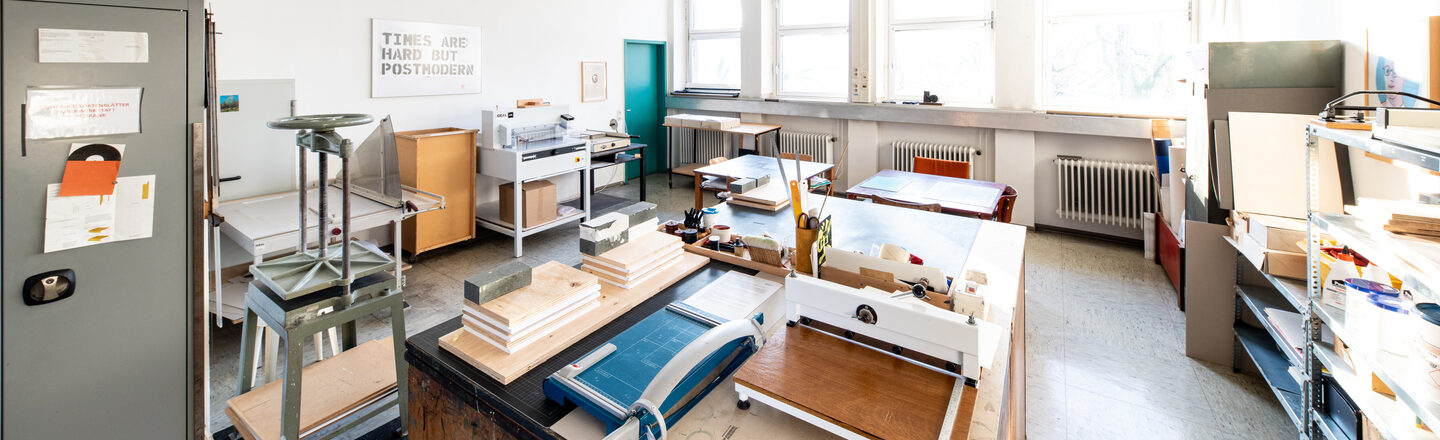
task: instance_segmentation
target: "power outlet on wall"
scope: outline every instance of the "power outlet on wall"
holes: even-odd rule
[[[850,80],[851,90],[851,95],[850,102],[856,102],[867,103],[873,101],[868,69],[861,67],[852,67],[852,75]]]

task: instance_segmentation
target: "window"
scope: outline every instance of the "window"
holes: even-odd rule
[[[1189,4],[1188,0],[1113,0],[1101,1],[1045,0],[1044,8],[1040,82],[1042,102],[1046,108],[1131,114],[1174,115],[1182,113],[1184,102],[1176,86],[1183,73],[1183,56],[1190,39]]]
[[[848,29],[849,17],[849,0],[776,0],[777,16],[777,60],[776,73],[777,94],[789,96],[838,97],[846,96],[849,85],[848,75],[850,54]]]
[[[927,91],[939,96],[942,103],[990,104],[994,102],[995,66],[992,3],[988,0],[890,0],[888,99],[917,100]]]
[[[689,62],[687,87],[729,88],[739,89],[741,81],[741,40],[740,33],[743,19],[740,0],[689,0]]]

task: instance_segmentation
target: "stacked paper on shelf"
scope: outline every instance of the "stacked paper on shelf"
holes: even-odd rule
[[[1440,205],[1429,205],[1411,202],[1359,198],[1357,206],[1350,206],[1346,208],[1347,213],[1357,216],[1363,221],[1381,226],[1385,231],[1424,238],[1440,239]]]
[[[462,323],[467,332],[507,353],[513,353],[541,339],[578,317],[599,306],[600,286],[596,277],[560,263],[552,261],[535,268],[512,272],[517,269],[509,264],[472,278],[466,281],[466,299],[462,308]],[[480,292],[478,296],[471,296],[472,291]],[[476,302],[471,299],[479,299],[485,302]]]
[[[729,117],[683,114],[674,114],[665,117],[664,122],[666,125],[695,128],[718,130],[728,129],[738,127],[741,123],[739,118]]]

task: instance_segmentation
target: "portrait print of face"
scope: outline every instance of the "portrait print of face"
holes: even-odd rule
[[[1418,95],[1420,91],[1420,83],[1404,78],[1398,73],[1394,60],[1383,57],[1379,57],[1375,67],[1375,90],[1402,91]],[[1415,99],[1399,95],[1382,95],[1380,105],[1391,107],[1415,107]]]

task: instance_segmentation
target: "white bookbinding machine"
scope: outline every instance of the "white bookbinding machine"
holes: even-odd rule
[[[971,386],[980,378],[981,368],[990,366],[1002,331],[994,324],[927,304],[879,294],[870,289],[858,289],[814,278],[790,276],[786,278],[786,302],[789,325],[802,325],[868,345],[951,374],[963,376]]]

